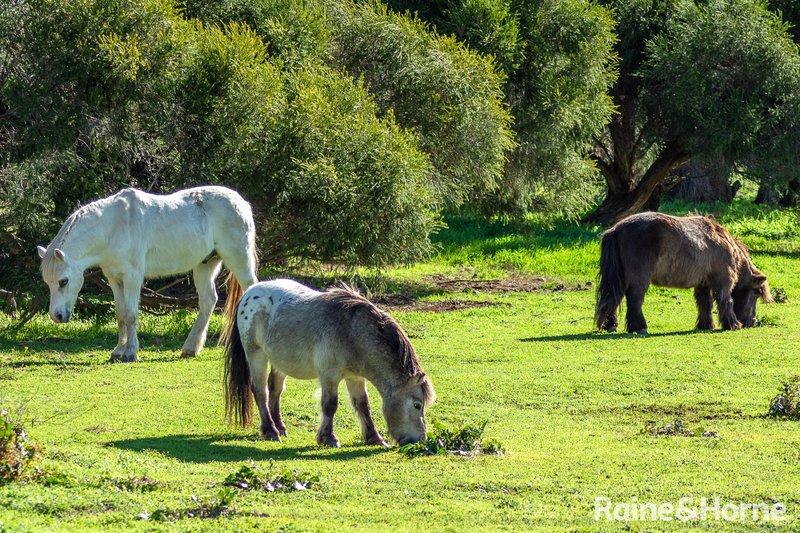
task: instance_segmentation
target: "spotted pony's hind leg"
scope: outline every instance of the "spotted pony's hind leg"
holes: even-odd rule
[[[347,378],[345,381],[352,404],[358,418],[364,440],[367,445],[378,445],[388,447],[388,445],[378,432],[376,428],[371,414],[365,380],[358,378]]]
[[[214,257],[198,265],[193,271],[193,277],[198,296],[199,311],[198,316],[182,348],[182,357],[193,357],[200,353],[205,343],[209,322],[218,298],[215,285],[215,281],[222,264],[221,259]]]
[[[269,396],[267,385],[267,368],[268,362],[265,351],[259,349],[254,349],[247,353],[247,359],[251,377],[251,388],[261,418],[260,433],[265,440],[280,441],[280,435],[271,416],[268,406]]]
[[[285,388],[286,375],[271,368],[268,378],[268,396],[269,394],[268,404],[269,410],[274,424],[279,434],[284,437],[288,436],[285,424],[283,423],[280,408],[280,397]]]

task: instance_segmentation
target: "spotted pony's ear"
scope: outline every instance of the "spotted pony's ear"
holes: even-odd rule
[[[40,258],[43,259],[46,253],[46,248],[42,247],[44,246],[39,245],[38,247],[37,245],[37,252]]]

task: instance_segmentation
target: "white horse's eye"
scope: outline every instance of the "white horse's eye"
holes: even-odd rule
[[[67,286],[69,280],[66,278],[59,280],[59,288],[63,288]]]

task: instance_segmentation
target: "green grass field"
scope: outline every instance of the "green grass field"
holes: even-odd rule
[[[107,364],[116,339],[115,324],[80,321],[57,327],[42,315],[20,330],[9,330],[10,319],[0,318],[0,402],[44,449],[41,475],[33,482],[0,485],[0,521],[4,530],[82,530],[86,529],[318,531],[343,530],[633,530],[709,529],[798,530],[800,524],[800,423],[765,416],[782,382],[800,371],[800,233],[796,212],[767,210],[736,202],[733,206],[668,206],[672,212],[711,211],[751,248],[754,261],[791,302],[759,307],[758,314],[768,326],[733,332],[693,333],[696,314],[691,291],[651,289],[644,305],[651,335],[593,334],[593,290],[551,290],[561,284],[570,289],[595,281],[600,229],[567,224],[485,223],[466,217],[449,217],[449,228],[439,235],[440,251],[429,262],[389,271],[387,285],[416,291],[424,302],[456,299],[489,301],[494,305],[440,314],[411,309],[394,313],[412,338],[423,365],[435,384],[439,400],[427,417],[450,425],[488,421],[485,436],[498,440],[508,452],[502,456],[406,458],[395,451],[361,446],[354,414],[343,400],[336,421],[341,450],[321,449],[314,444],[319,410],[315,383],[289,380],[282,404],[290,436],[281,443],[259,441],[255,427],[244,430],[223,425],[221,348],[212,346],[194,360],[181,359],[178,352],[194,316],[187,313],[142,318],[142,364]],[[614,522],[594,520],[595,497],[607,497],[616,502],[677,502],[682,498],[720,498],[723,503],[784,503],[789,517],[781,522]],[[251,461],[266,474],[291,469],[319,476],[319,485],[304,492],[239,491],[220,502],[224,479]],[[544,277],[543,291],[449,294],[424,287],[433,273],[461,278]],[[676,421],[717,436],[656,436],[646,430]],[[378,394],[371,390],[378,427],[384,429]]]

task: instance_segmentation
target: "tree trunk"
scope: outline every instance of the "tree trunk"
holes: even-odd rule
[[[669,192],[670,197],[692,202],[714,202],[718,201],[731,202],[741,185],[740,182],[730,183],[730,179],[734,166],[722,157],[710,159],[693,160],[677,169],[675,174],[680,181]]]
[[[616,165],[600,165],[609,186],[607,196],[603,202],[596,210],[585,217],[584,222],[594,223],[609,226],[644,208],[654,206],[657,210],[660,200],[661,184],[674,169],[689,160],[689,155],[677,141],[668,143],[638,183],[633,186],[633,177],[620,176],[615,170]],[[618,193],[612,192],[611,182],[618,183],[628,181],[630,187],[626,192]],[[614,190],[620,190],[615,185]]]

